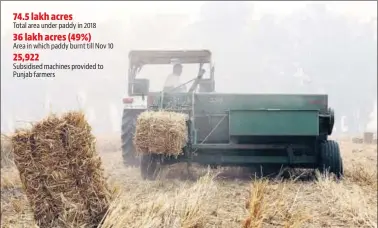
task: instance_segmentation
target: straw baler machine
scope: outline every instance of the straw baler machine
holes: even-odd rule
[[[148,83],[144,78],[139,80],[129,73],[129,95],[146,97],[146,109],[140,109],[139,113],[145,110],[167,110],[186,113],[190,116],[187,122],[189,138],[187,144],[183,149],[183,154],[177,157],[170,157],[158,155],[142,155],[140,163],[142,177],[148,179],[154,179],[159,166],[180,162],[196,163],[213,166],[282,166],[326,170],[341,178],[343,174],[343,165],[338,143],[327,138],[332,132],[334,124],[334,111],[328,107],[328,95],[296,94],[231,94],[214,92],[214,68],[211,64],[211,51],[135,51],[130,53],[130,66],[141,64],[169,64],[172,58],[179,59],[181,63],[199,64],[199,73],[192,81],[192,85],[187,93],[169,92],[149,92]],[[210,75],[207,79],[203,78],[203,64],[210,64]],[[129,150],[124,159],[136,160],[133,150]]]

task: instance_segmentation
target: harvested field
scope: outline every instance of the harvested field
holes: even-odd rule
[[[198,179],[192,181],[187,179],[185,166],[181,164],[173,165],[163,172],[157,181],[142,181],[138,168],[123,168],[121,151],[104,151],[101,155],[106,172],[110,179],[110,183],[118,188],[118,196],[113,202],[102,227],[111,228],[123,227],[136,228],[170,227],[174,228],[185,227],[222,227],[226,228],[235,227],[364,227],[377,227],[377,149],[376,145],[355,144],[349,141],[340,141],[345,169],[345,179],[339,182],[334,181],[332,177],[328,176],[312,175],[298,171],[291,173],[288,177],[266,180],[251,180],[242,169],[221,169],[209,171],[205,168],[193,167],[193,172]],[[20,187],[20,182],[16,168],[3,168],[1,179],[1,194],[2,200],[1,211],[2,227],[31,227],[33,216],[24,194]]]

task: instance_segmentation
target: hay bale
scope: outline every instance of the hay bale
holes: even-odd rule
[[[363,138],[355,137],[353,137],[352,140],[353,143],[358,144],[362,144],[363,142]]]
[[[363,135],[363,142],[366,144],[373,144],[374,137],[374,133],[372,132],[364,132]]]
[[[182,153],[182,148],[186,145],[187,139],[187,129],[186,125],[187,115],[182,113],[161,111],[147,111],[140,114],[137,119],[136,128],[134,139],[134,142],[137,152],[141,154],[151,153],[158,154],[172,155],[176,156]]]
[[[40,228],[51,227],[78,227],[85,224],[85,227],[96,227],[108,209],[109,201],[109,190],[104,177],[101,161],[95,149],[95,139],[91,133],[91,128],[85,119],[84,114],[79,112],[70,112],[60,117],[52,115],[37,123],[29,130],[17,130],[12,139],[15,163],[19,171],[22,184],[33,211],[35,219]]]

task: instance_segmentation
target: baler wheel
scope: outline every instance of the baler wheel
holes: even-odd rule
[[[135,148],[133,142],[133,138],[135,131],[136,119],[140,112],[135,110],[130,110],[124,109],[122,119],[121,139],[122,147],[122,152],[123,162],[125,166],[139,166],[140,161],[136,154]]]
[[[343,175],[343,163],[342,158],[340,154],[340,149],[338,143],[334,141],[330,140],[326,141],[324,141],[320,143],[320,171],[323,173],[327,171],[335,174],[337,178],[341,178]]]
[[[159,165],[157,157],[150,155],[142,155],[141,158],[141,166],[140,164],[141,175],[144,180],[155,180],[159,172],[159,168],[160,164]]]

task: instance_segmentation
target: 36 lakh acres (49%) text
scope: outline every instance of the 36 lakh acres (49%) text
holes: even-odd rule
[[[92,37],[90,33],[78,33],[58,34],[51,34],[31,33],[14,33],[13,36],[13,41],[67,41],[72,42],[83,41],[90,42]]]

